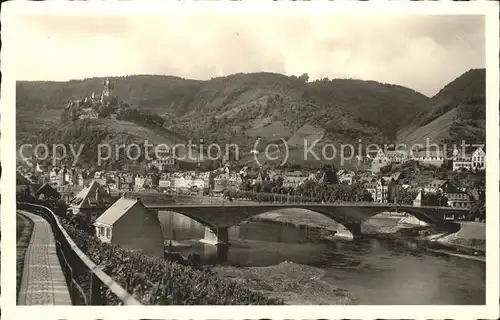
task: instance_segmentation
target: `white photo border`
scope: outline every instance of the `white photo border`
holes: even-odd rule
[[[475,1],[471,2],[435,1],[412,2],[408,1],[377,1],[367,2],[345,1],[334,2],[320,1],[297,2],[283,1],[226,1],[138,1],[134,2],[118,1],[87,2],[51,1],[36,2],[28,1],[15,1],[4,3],[1,13],[2,31],[1,69],[3,77],[1,85],[1,158],[3,167],[2,186],[2,239],[1,248],[2,268],[1,277],[2,293],[1,298],[2,312],[5,319],[21,319],[25,318],[46,319],[209,319],[310,319],[322,318],[367,319],[381,318],[392,319],[413,318],[432,319],[479,319],[495,319],[499,317],[499,228],[500,222],[498,213],[500,208],[499,199],[499,72],[499,4],[494,1]],[[26,14],[39,15],[54,14],[95,16],[101,14],[123,15],[201,13],[244,13],[250,11],[271,14],[367,14],[437,14],[484,15],[486,23],[487,127],[486,179],[488,222],[486,228],[487,239],[486,290],[486,306],[403,306],[399,305],[379,306],[143,306],[139,307],[127,306],[94,306],[84,307],[64,306],[47,307],[41,306],[16,306],[16,280],[15,222],[15,188],[5,187],[15,185],[15,160],[16,114],[15,110],[16,54],[14,49],[16,21],[16,16]]]

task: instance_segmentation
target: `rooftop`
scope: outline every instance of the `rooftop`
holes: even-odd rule
[[[123,197],[117,201],[101,215],[96,219],[95,224],[101,224],[112,225],[128,212],[132,208],[137,205],[143,206],[140,200],[136,199],[130,199]]]

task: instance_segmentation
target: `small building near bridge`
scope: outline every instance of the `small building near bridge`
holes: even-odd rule
[[[116,244],[129,249],[140,250],[147,254],[164,258],[164,238],[161,226],[156,213],[147,209],[140,199],[131,199],[122,197],[97,218],[94,224],[96,232],[96,236],[103,242]]]

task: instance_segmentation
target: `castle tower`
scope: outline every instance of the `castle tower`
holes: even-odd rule
[[[112,94],[113,86],[110,82],[109,79],[105,79],[107,80],[104,82],[103,95],[105,97],[110,97]]]
[[[105,79],[107,80],[103,83],[104,85],[104,87],[102,93],[102,100],[109,99],[111,96],[112,98],[112,92],[114,88],[113,84],[110,83],[109,79]]]

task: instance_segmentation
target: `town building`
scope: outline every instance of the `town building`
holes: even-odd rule
[[[353,171],[347,170],[339,170],[337,173],[337,178],[338,176],[339,183],[344,184],[352,185],[354,182],[355,174]]]
[[[49,174],[50,181],[51,185],[62,185],[63,183],[62,176],[60,175],[59,174],[60,169],[57,167],[53,167]]]
[[[173,168],[175,168],[175,159],[172,157],[165,157],[167,158],[162,158],[156,159],[152,161],[152,165],[157,168],[159,169],[157,170],[164,171]]]
[[[297,188],[304,183],[307,179],[307,177],[297,176],[285,176],[283,180],[283,182],[282,186],[285,188],[290,188],[295,189]]]
[[[447,206],[452,207],[468,208],[472,205],[471,196],[464,191],[458,188],[452,184],[447,180],[432,180],[428,185],[424,187],[424,192],[429,193],[441,193],[448,199]]]
[[[74,198],[74,196],[80,192],[84,189],[84,186],[58,185],[53,185],[53,186],[57,192],[61,194],[61,199],[65,201],[69,201]]]
[[[448,180],[432,180],[431,182],[427,184],[424,188],[424,192],[437,193],[441,192],[445,192],[451,184],[450,183]]]
[[[457,156],[453,158],[452,166],[452,170],[454,171],[463,170],[467,170],[471,171],[473,168],[472,157],[467,155],[462,155],[464,156]]]
[[[116,186],[117,190],[128,191],[132,191],[134,187],[134,175],[131,173],[120,173],[117,178]]]
[[[52,199],[56,200],[57,199],[61,199],[61,194],[54,189],[50,184],[46,183],[45,183],[36,191],[34,195],[36,199]]]
[[[204,183],[203,188],[204,192],[207,192],[210,188],[210,183],[211,173],[209,172],[204,172],[199,175],[200,180],[201,179],[203,179]]]
[[[453,159],[452,170],[455,171],[466,169],[466,170],[473,171],[485,170],[486,156],[485,152],[482,146],[476,149],[472,154],[465,154],[460,152],[455,148],[453,152]]]
[[[448,192],[447,191],[446,196],[448,200],[448,206],[451,207],[465,208],[469,208],[471,207],[473,202],[471,199],[470,195],[463,191],[457,188],[452,192]]]
[[[215,177],[214,178],[214,186],[213,191],[216,192],[221,192],[229,188],[230,187],[229,178],[229,174],[227,173],[222,173],[224,174],[220,174]]]
[[[377,153],[373,159],[372,158],[371,166],[371,170],[372,174],[376,174],[380,173],[380,169],[390,164],[390,160],[389,159],[384,153],[382,149],[379,149]]]
[[[83,186],[84,184],[84,180],[82,174],[73,168],[72,168],[68,170],[64,170],[64,180],[63,184],[67,184],[71,186]]]
[[[421,164],[430,165],[438,167],[441,167],[445,162],[445,156],[443,151],[439,150],[422,150],[420,151],[411,151],[409,156],[409,160],[417,161]]]
[[[386,152],[386,156],[391,164],[402,164],[408,161],[408,152],[405,150],[387,150]]]
[[[82,113],[78,115],[78,119],[98,119],[99,117],[99,115],[97,111],[92,108],[85,108],[81,110]]]
[[[484,150],[483,147],[478,147],[472,154],[472,161],[474,170],[485,170],[486,167],[485,166],[486,155]]]
[[[107,184],[107,177],[105,172],[103,171],[96,171],[94,174],[93,179],[98,182],[101,186],[106,186]]]
[[[160,176],[159,182],[159,186],[160,190],[164,190],[169,189],[172,187],[170,178],[170,174],[166,173],[162,173]]]
[[[371,194],[373,202],[378,203],[392,203],[396,202],[398,194],[402,187],[395,181],[391,179],[385,179],[381,178],[379,179],[373,179],[364,182],[363,187]]]
[[[187,190],[190,186],[187,182],[184,176],[176,176],[172,178],[171,182],[171,186],[173,189],[180,190]]]
[[[117,201],[96,219],[94,224],[96,232],[96,236],[103,242],[116,244],[127,249],[140,250],[147,254],[150,254],[162,258],[164,257],[164,239],[162,229],[157,216],[157,212],[146,208],[140,199],[130,199],[123,197]]]
[[[242,182],[241,176],[237,173],[233,173],[231,174],[227,172],[218,175],[214,177],[214,186],[213,191],[216,192],[221,192],[225,190],[239,190],[239,188]]]
[[[163,171],[174,168],[175,166],[175,155],[172,154],[172,150],[167,147],[163,147],[157,146],[155,149],[153,161],[151,163],[152,165],[158,169],[158,170]]]
[[[93,221],[96,217],[103,213],[106,209],[110,207],[113,202],[112,198],[108,193],[97,181],[93,180],[89,185],[78,193],[74,198],[70,200],[69,205],[70,211],[74,214],[81,214],[85,216],[89,221]]]
[[[420,190],[416,197],[413,201],[413,206],[420,207],[422,206],[422,190]]]
[[[255,178],[254,184],[258,185],[262,185],[266,177],[266,174],[262,172],[260,172],[256,175],[258,176]]]
[[[204,177],[197,176],[192,180],[191,187],[195,187],[199,190],[204,190],[205,188],[205,181]]]
[[[16,185],[28,185],[32,184],[32,181],[23,174],[18,170],[17,172],[16,170]]]
[[[388,203],[389,189],[388,187],[389,183],[382,179],[379,179],[376,184],[376,191],[375,198],[373,198],[374,202],[377,203]]]
[[[365,182],[363,185],[366,190],[371,194],[372,200],[374,202],[376,202],[377,196],[377,183],[375,182]]]

